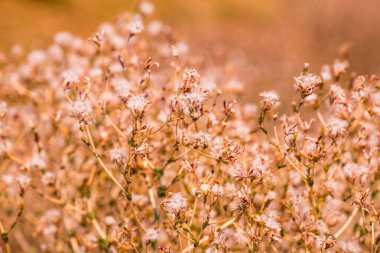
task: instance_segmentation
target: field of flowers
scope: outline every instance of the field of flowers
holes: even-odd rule
[[[174,29],[160,21],[148,18],[155,9],[150,2],[141,2],[136,11],[119,15],[114,22],[103,23],[89,38],[80,38],[68,32],[57,32],[53,43],[44,49],[26,50],[20,46],[13,46],[9,53],[0,55],[0,252],[210,252],[373,252],[380,252],[380,78],[375,75],[362,75],[351,70],[348,59],[350,47],[347,43],[341,47],[339,58],[324,66],[312,66],[308,63],[299,66],[299,72],[285,89],[298,95],[292,103],[274,90],[262,90],[258,104],[249,103],[242,98],[247,92],[239,74],[245,71],[230,64],[219,64],[217,59],[204,59],[190,53],[188,43],[177,39]]]

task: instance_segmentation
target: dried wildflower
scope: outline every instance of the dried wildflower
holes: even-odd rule
[[[317,237],[316,243],[318,248],[320,247],[323,250],[329,249],[334,247],[336,243],[336,242],[332,236],[324,236],[322,237]]]
[[[100,48],[102,43],[104,39],[104,32],[103,30],[101,31],[96,33],[88,39],[88,40],[92,42],[99,48]]]
[[[28,57],[28,61],[31,65],[36,67],[39,66],[43,65],[45,62],[47,57],[45,52],[41,50],[35,50],[30,53],[29,53]]]
[[[197,169],[199,164],[198,161],[198,160],[193,161],[195,162],[190,163],[189,161],[185,160],[183,163],[183,167],[187,172],[191,173],[195,173],[196,169]]]
[[[146,155],[148,151],[149,146],[148,143],[144,142],[140,144],[141,145],[136,146],[133,152],[135,155],[139,155],[143,157],[146,156]]]
[[[359,76],[356,78],[355,79],[353,83],[353,90],[356,91],[363,91],[365,87],[366,82],[366,78],[363,76]]]
[[[209,147],[211,139],[211,138],[210,134],[204,131],[200,131],[200,132],[191,133],[187,133],[182,136],[182,140],[184,144],[192,147],[196,149],[196,148],[200,147],[204,149]]]
[[[230,203],[232,204],[232,210],[235,211],[241,212],[245,210],[248,206],[252,204],[251,189],[248,188],[247,185],[244,184],[237,192],[237,193],[235,196],[234,202]]]
[[[141,18],[140,18],[136,16],[128,25],[128,27],[129,31],[132,36],[138,34],[142,32],[144,28],[143,22],[142,22]]]
[[[54,37],[54,41],[58,44],[64,47],[68,47],[71,44],[73,40],[73,36],[68,32],[58,32]]]
[[[92,105],[89,101],[85,100],[81,100],[79,99],[75,101],[72,106],[73,111],[77,117],[80,122],[88,120],[91,116],[93,111],[92,106]]]
[[[105,217],[105,222],[107,226],[111,226],[116,224],[116,221],[114,217],[110,215],[109,215]]]
[[[235,162],[237,160],[238,156],[238,155],[242,153],[243,149],[238,143],[228,139],[220,138],[222,137],[216,137],[214,141],[212,146],[211,153],[214,157],[218,158],[221,161],[225,163]]]
[[[132,226],[129,224],[130,223],[126,221],[121,230],[117,229],[115,230],[117,240],[118,248],[121,250],[127,250],[132,249],[132,239],[133,231],[137,228]]]
[[[182,93],[177,96],[173,99],[171,101],[171,106],[172,110],[179,114],[180,116],[189,117],[193,118],[194,120],[199,118],[200,117],[204,114],[204,103],[207,97],[207,91],[205,91],[201,89],[198,89],[191,92]]]
[[[182,88],[184,91],[188,91],[194,86],[191,86],[195,83],[199,83],[200,77],[199,73],[194,69],[188,69],[184,72],[183,76],[183,80],[184,82]]]
[[[157,229],[149,228],[143,238],[143,241],[147,244],[157,241],[159,238],[159,231]]]
[[[159,20],[155,20],[151,22],[150,22],[147,27],[147,30],[150,35],[155,36],[159,35],[161,32],[163,28],[163,26],[162,22],[158,21]]]
[[[200,190],[202,194],[207,195],[211,187],[208,183],[204,183],[200,185]]]
[[[262,155],[257,155],[253,161],[252,161],[250,169],[248,171],[248,176],[251,177],[263,178],[268,176],[270,174],[269,167],[269,163],[270,159],[268,156]]]
[[[123,78],[116,78],[118,79],[114,79],[112,83],[116,94],[124,103],[127,102],[128,98],[130,95],[132,87],[131,86],[128,80],[127,80]]]
[[[46,172],[41,178],[41,182],[45,185],[50,185],[54,184],[55,180],[55,175],[51,172]]]
[[[347,178],[353,183],[357,182],[361,185],[365,185],[368,180],[369,173],[369,169],[368,167],[363,165],[359,165],[355,163],[349,163],[345,165],[344,164],[343,171],[344,173]]]
[[[262,97],[262,99],[260,102],[263,111],[268,111],[279,105],[279,98],[278,94],[274,91],[267,91],[260,93],[260,97]]]
[[[149,103],[149,102],[146,97],[146,94],[142,94],[138,95],[133,95],[129,97],[126,104],[128,108],[132,111],[133,111],[136,116],[141,117],[146,107]]]
[[[31,179],[27,176],[23,174],[22,174],[20,175],[19,175],[16,179],[19,185],[21,191],[24,192],[29,186],[31,182]]]
[[[241,180],[247,177],[247,173],[245,171],[243,167],[239,162],[236,162],[230,166],[228,170],[229,175],[234,178],[238,180]]]
[[[294,85],[296,89],[301,95],[302,98],[306,97],[310,95],[319,87],[322,82],[322,80],[318,75],[310,73],[302,73],[299,77],[295,77],[295,81]]]
[[[72,86],[73,85],[78,84],[80,82],[80,78],[79,77],[73,70],[65,70],[67,71],[63,72],[62,76],[64,80],[63,84],[65,88],[66,89]]]
[[[154,10],[155,9],[153,4],[150,2],[146,1],[142,1],[139,6],[140,11],[143,15],[147,16],[153,14]]]
[[[333,67],[333,71],[334,75],[338,77],[339,76],[345,73],[347,70],[349,66],[348,62],[347,61],[335,60],[334,63]]]
[[[345,91],[339,86],[334,84],[330,87],[331,94],[330,99],[331,103],[346,104],[347,102]]]
[[[280,225],[275,219],[278,217],[276,213],[275,212],[271,212],[267,215],[263,214],[259,215],[256,217],[256,221],[261,224],[265,227],[265,236],[277,241],[281,242],[281,238],[280,233],[281,229]]]
[[[138,206],[140,206],[140,207],[145,205],[149,202],[149,198],[145,195],[144,194],[140,194],[132,193],[132,202]]]
[[[46,226],[45,226],[42,231],[43,235],[46,237],[50,238],[54,238],[56,236],[57,230],[58,230],[56,225],[51,224]]]
[[[323,81],[324,82],[328,82],[332,80],[332,76],[331,69],[329,65],[324,65],[321,70],[320,75]]]
[[[118,165],[122,165],[127,157],[127,150],[119,148],[115,148],[110,150],[110,155],[111,161],[117,163]]]
[[[362,249],[356,241],[352,240],[339,240],[337,244],[341,251],[341,252],[346,253],[357,253],[362,252]]]
[[[250,239],[247,234],[245,230],[243,228],[239,227],[236,230],[236,231],[234,235],[235,239],[238,243],[239,244],[243,245],[247,245],[250,241]]]
[[[44,252],[96,252],[100,251],[119,252],[189,252],[206,250],[210,252],[253,251],[287,252],[292,251],[326,252],[332,248],[337,252],[377,251],[375,236],[380,233],[376,223],[379,219],[377,186],[379,182],[377,171],[379,167],[380,78],[374,75],[362,76],[352,72],[343,80],[342,73],[348,73],[348,62],[336,61],[333,67],[323,66],[320,75],[309,73],[307,63],[301,75],[295,78],[294,85],[302,98],[285,108],[274,113],[268,113],[280,104],[278,94],[273,91],[262,92],[259,116],[255,105],[243,103],[239,96],[245,91],[242,80],[254,76],[249,66],[238,57],[236,61],[219,64],[229,50],[217,48],[207,55],[189,55],[189,43],[177,40],[174,31],[160,21],[151,21],[144,30],[143,19],[154,10],[149,2],[140,2],[138,14],[124,13],[112,23],[102,23],[91,40],[96,46],[68,33],[58,33],[53,44],[42,50],[27,51],[17,46],[13,48],[10,57],[0,52],[2,94],[4,101],[0,100],[0,158],[2,162],[0,186],[3,211],[0,215],[3,244],[17,251],[29,245]],[[61,111],[66,105],[70,101],[73,113],[81,124]],[[39,224],[34,227],[23,221],[24,207],[29,221]],[[33,191],[24,194],[32,180],[27,175],[34,175]],[[45,203],[36,209],[28,205],[38,202]],[[198,70],[185,68],[190,65],[197,66]],[[125,223],[119,224],[120,217],[126,218]],[[206,73],[202,80],[199,73]],[[301,104],[305,110],[299,111]]]
[[[212,243],[213,247],[209,249],[209,252],[220,252],[220,250],[223,250],[225,253],[228,249],[227,244],[228,237],[224,231],[219,231],[218,229],[214,228],[211,231],[212,237],[211,235],[212,241]]]
[[[212,185],[211,190],[210,190],[213,195],[217,197],[220,197],[224,195],[224,192],[223,187],[217,184],[213,184],[215,185]]]
[[[43,169],[47,167],[45,160],[46,154],[36,154],[30,159],[29,164],[30,167],[35,167],[41,169]]]
[[[181,193],[174,193],[171,197],[164,201],[164,206],[168,209],[172,210],[174,212],[178,212],[185,208],[186,208],[187,202],[186,200]]]
[[[347,121],[334,117],[333,117],[329,119],[328,124],[329,132],[332,139],[335,139],[341,136],[344,136],[346,133],[348,125]]]

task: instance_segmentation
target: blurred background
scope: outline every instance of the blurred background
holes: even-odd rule
[[[380,0],[357,1],[351,0],[233,0],[152,0],[156,7],[154,17],[172,26],[176,32],[190,44],[190,53],[203,54],[213,50],[226,52],[226,58],[230,57],[233,61],[241,58],[249,67],[243,81],[248,84],[250,93],[255,93],[264,89],[276,89],[285,95],[294,77],[301,71],[304,62],[310,62],[312,71],[319,71],[322,64],[332,63],[334,59],[339,57],[338,51],[340,46],[347,42],[353,44],[350,58],[351,68],[362,74],[373,73],[380,73],[380,34],[378,24],[380,24]],[[104,21],[111,21],[121,12],[134,10],[138,4],[136,0],[0,0],[0,51],[6,52],[16,43],[24,46],[28,49],[43,47],[49,44],[57,31],[67,30],[74,34],[86,38],[93,33],[98,25]]]

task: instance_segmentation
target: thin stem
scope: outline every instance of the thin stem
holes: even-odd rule
[[[4,227],[1,221],[0,222],[0,227],[1,237],[5,245],[6,251],[7,253],[11,253],[12,252],[8,241],[8,233],[6,232]]]
[[[359,209],[360,208],[355,208],[355,209],[351,214],[350,216],[342,226],[334,235],[335,238],[337,238],[341,235],[343,234],[343,233],[351,223],[355,217]]]
[[[192,213],[189,225],[191,227],[195,214],[198,200],[197,196],[195,199]]]
[[[213,156],[203,152],[199,150],[195,149],[194,148],[183,145],[183,146],[196,152],[204,156],[218,161],[219,159]]]
[[[142,229],[144,233],[146,233],[146,229],[145,229],[137,215],[137,214],[132,202],[131,203],[131,207],[134,217],[136,220],[136,221],[141,229]]]
[[[111,118],[107,115],[106,117],[110,122],[111,125],[121,137],[126,138],[127,138],[127,137],[117,125],[113,122]]]
[[[220,230],[223,230],[231,225],[235,221],[237,217],[234,217],[228,221],[220,226]],[[191,245],[186,248],[182,250],[182,253],[190,252],[194,247],[194,245]],[[209,236],[205,236],[200,240],[199,241],[199,245],[209,240]]]
[[[324,119],[319,110],[316,111],[319,121],[320,120],[321,123],[324,128],[326,128],[327,125]]]
[[[307,176],[295,165],[286,155],[285,159],[291,164],[294,169],[296,169],[296,171],[300,173],[304,179],[307,179]]]
[[[90,149],[91,149],[96,159],[104,170],[105,170],[108,175],[117,186],[118,188],[122,190],[122,192],[126,192],[125,191],[123,187],[116,179],[111,172],[104,163],[98,154],[96,150],[96,148],[93,142],[92,136],[89,128],[87,124],[86,126],[86,131],[91,145]]]

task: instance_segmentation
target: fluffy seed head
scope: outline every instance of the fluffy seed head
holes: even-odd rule
[[[266,111],[270,110],[278,105],[279,105],[279,95],[274,91],[265,91],[260,93],[260,97],[262,97],[262,99],[260,102],[261,106],[264,111]]]
[[[146,96],[145,94],[142,94],[138,95],[131,95],[127,101],[127,107],[132,110],[135,111],[140,112],[144,111],[145,107],[147,106],[149,102],[146,98]]]
[[[76,115],[78,117],[79,121],[83,121],[87,120],[91,117],[93,110],[92,105],[89,101],[85,100],[81,100],[79,99],[75,101],[72,106],[73,111]]]
[[[347,121],[341,119],[336,117],[331,117],[328,122],[328,126],[330,133],[331,138],[335,139],[340,136],[343,136],[346,132],[348,125]]]
[[[295,81],[294,85],[297,91],[300,93],[302,97],[305,97],[311,95],[319,86],[322,82],[322,80],[318,75],[310,73],[302,73],[299,77],[295,77]]]

